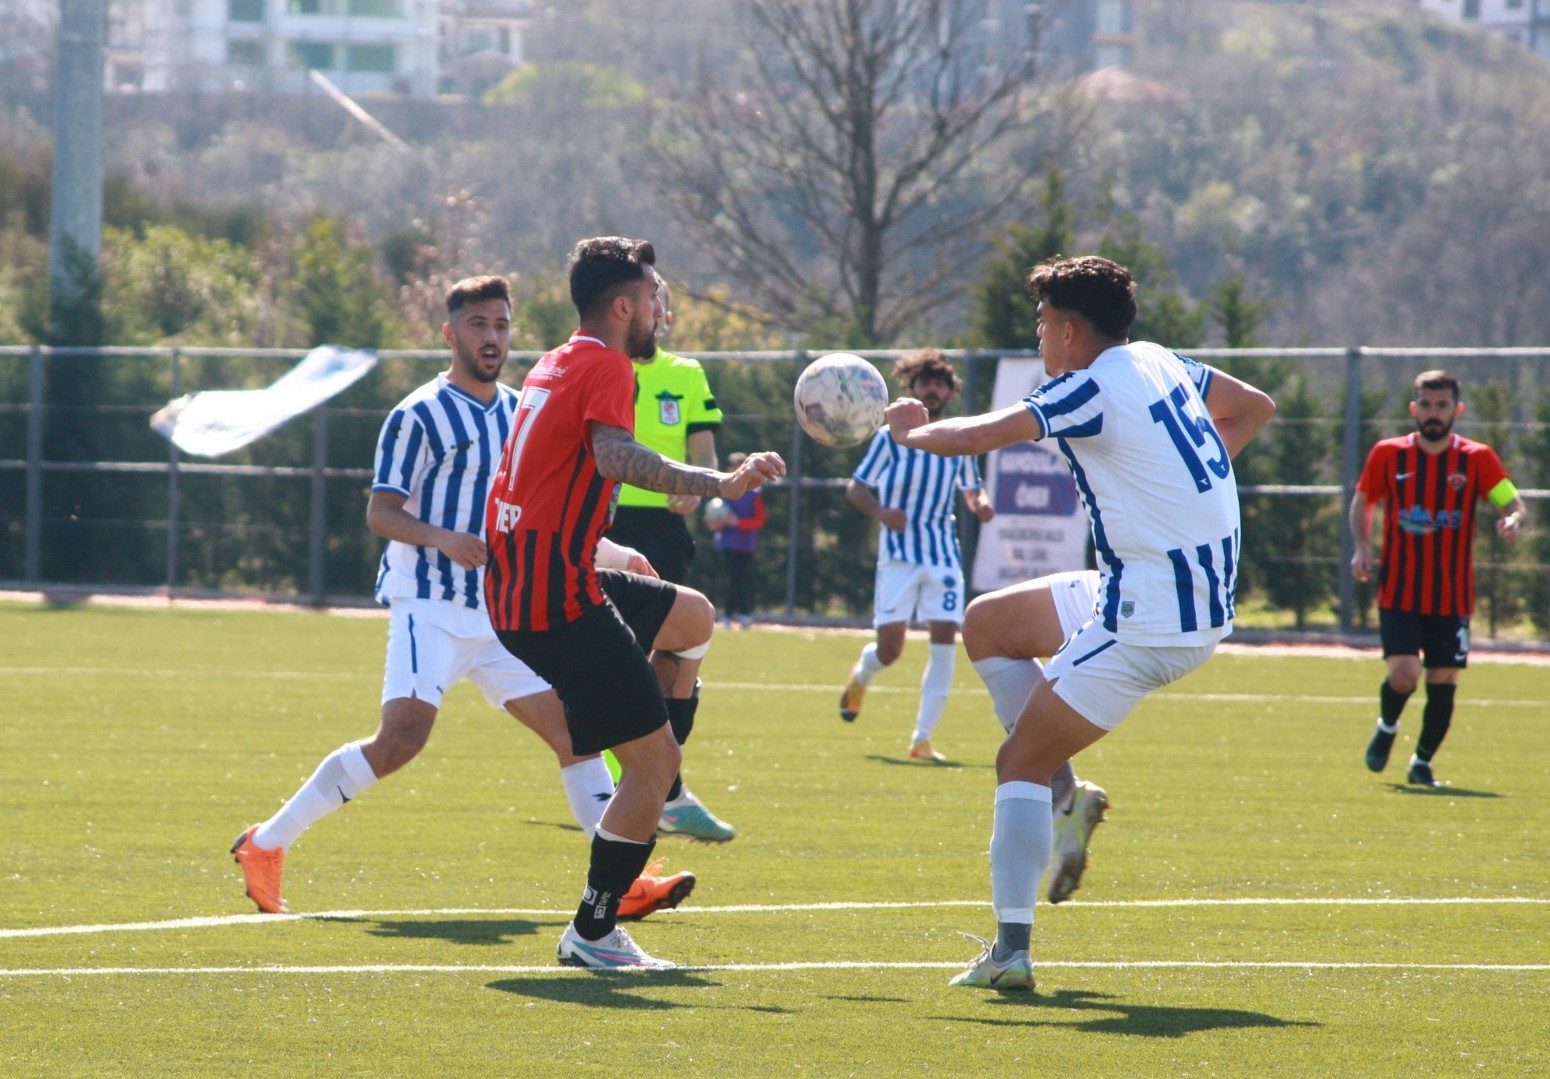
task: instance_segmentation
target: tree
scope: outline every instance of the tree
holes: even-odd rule
[[[973,290],[972,299],[975,314],[971,340],[980,348],[1037,349],[1037,306],[1027,293],[1026,280],[1030,268],[1047,259],[1072,250],[1075,243],[1076,214],[1066,196],[1064,173],[1053,167],[1046,172],[1044,188],[1038,200],[1039,224],[1030,227],[1015,223],[1008,228],[1005,238],[997,242],[984,279]]]
[[[296,253],[297,271],[295,293],[308,347],[328,342],[353,347],[385,347],[396,330],[395,315],[375,268],[375,251],[370,246],[350,244],[341,220],[319,215],[307,225]]]
[[[986,30],[983,4],[962,0],[750,0],[745,9],[744,63],[721,73],[705,71],[692,85],[676,92],[652,135],[659,193],[705,253],[773,323],[795,332],[853,346],[891,344],[962,293],[967,272],[985,261],[988,229],[1025,195],[1034,169],[1009,157],[1015,137],[1035,124],[1034,38]],[[1068,111],[1040,125],[1056,141],[1077,115]]]

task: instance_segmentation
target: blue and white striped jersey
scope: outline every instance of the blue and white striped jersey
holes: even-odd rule
[[[487,495],[516,408],[517,390],[497,383],[497,397],[488,405],[455,388],[443,374],[408,395],[385,419],[377,444],[372,490],[396,492],[406,497],[404,509],[413,516],[448,529],[483,535]],[[439,599],[475,610],[483,608],[483,570],[465,570],[438,550],[390,540],[383,555],[376,586],[376,599],[386,606],[395,598]]]
[[[853,473],[853,478],[873,489],[883,507],[904,509],[908,522],[903,533],[879,527],[879,560],[898,560],[936,568],[950,568],[961,573],[961,555],[954,512],[956,492],[979,489],[982,485],[977,465],[973,457],[945,458],[916,449],[900,447],[885,428],[875,434],[863,458]]]
[[[1101,580],[1095,614],[1110,631],[1133,643],[1157,646],[1209,644],[1230,633],[1240,548],[1240,513],[1231,461],[1204,405],[1213,370],[1152,343],[1138,342],[1105,350],[1087,370],[1070,372],[1045,384],[1024,399],[1025,406],[1040,420],[1045,436],[1053,436],[1070,465],[1090,519]]]

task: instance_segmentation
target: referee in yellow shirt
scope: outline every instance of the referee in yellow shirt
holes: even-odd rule
[[[660,284],[663,316],[656,326],[657,348],[650,360],[633,360],[636,379],[635,440],[671,459],[713,469],[719,468],[714,436],[723,418],[699,361],[665,352],[660,343],[672,326],[668,287],[665,281]],[[698,496],[672,496],[621,484],[614,522],[606,534],[612,541],[641,551],[663,579],[682,585],[696,547],[684,520],[702,501]],[[735,837],[736,828],[712,814],[685,785],[680,776],[673,781],[658,826],[658,833],[701,842],[726,842]],[[673,724],[674,736],[683,745],[692,729],[699,698],[699,684]],[[617,766],[610,753],[603,754],[612,772]]]
[[[719,468],[715,436],[723,417],[699,360],[666,352],[660,343],[670,331],[673,317],[668,307],[668,286],[664,280],[661,287],[664,316],[655,329],[658,343],[652,359],[634,361],[636,380],[635,440],[670,459],[712,469]],[[684,519],[702,502],[698,496],[665,494],[621,484],[615,520],[607,535],[611,540],[642,552],[664,580],[683,584],[695,552],[695,544]]]

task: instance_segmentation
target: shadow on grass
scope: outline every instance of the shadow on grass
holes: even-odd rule
[[[1505,797],[1498,792],[1446,786],[1431,788],[1394,782],[1388,784],[1393,793],[1430,797],[1485,798],[1495,799]]]
[[[868,754],[865,759],[886,765],[901,766],[924,769],[936,768],[941,769],[959,769],[967,767],[984,768],[990,765],[968,765],[955,761],[930,762],[906,757],[902,758],[877,754]]]
[[[439,940],[455,944],[486,946],[506,944],[519,937],[532,937],[542,929],[554,927],[555,923],[520,919],[461,920],[451,918],[438,920],[378,920],[366,930],[371,936],[405,940]]]
[[[1261,1028],[1314,1027],[1323,1025],[1310,1021],[1287,1020],[1263,1013],[1236,1009],[1188,1007],[1129,1003],[1113,995],[1066,988],[1052,993],[996,994],[986,1001],[996,1008],[1117,1013],[1080,1019],[1029,1014],[1024,1018],[1003,1017],[989,1018],[941,1017],[945,1020],[999,1026],[1058,1026],[1092,1032],[1167,1038],[1177,1038],[1208,1030]]]
[[[653,990],[691,988],[718,988],[723,984],[696,972],[681,970],[658,970],[654,971],[590,971],[564,975],[504,979],[489,984],[489,988],[521,996],[535,997],[560,1003],[627,1010],[671,1010],[683,1007],[712,1008],[772,1014],[792,1014],[796,1009],[773,1006],[731,1006],[717,1002],[725,999],[719,996],[685,1003],[648,996]]]

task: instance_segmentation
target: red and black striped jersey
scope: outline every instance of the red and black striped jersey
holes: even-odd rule
[[[607,602],[596,577],[595,554],[599,538],[611,519],[619,485],[598,472],[588,432],[592,422],[634,431],[634,370],[628,357],[592,337],[576,334],[563,346],[545,354],[524,379],[513,422],[486,506],[487,564],[485,578],[486,606],[494,629],[541,631],[578,619],[585,610]]]
[[[1370,453],[1356,488],[1373,504],[1384,502],[1384,525],[1378,598],[1378,607],[1429,615],[1469,616],[1474,608],[1473,541],[1477,504],[1508,475],[1500,459],[1490,446],[1453,435],[1444,451],[1432,455],[1421,448],[1418,434],[1378,441]]]

